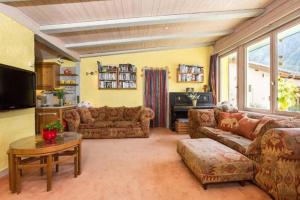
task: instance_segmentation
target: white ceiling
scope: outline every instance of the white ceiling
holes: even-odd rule
[[[37,0],[33,1],[21,0],[17,1],[11,0],[0,0],[0,2],[5,2],[8,6],[16,8],[37,24],[41,33],[51,36],[62,43],[65,48],[75,52],[83,57],[89,56],[120,53],[128,51],[144,51],[148,49],[162,49],[210,45],[219,38],[231,33],[237,25],[244,21],[263,13],[265,7],[273,1],[271,0],[158,0],[79,0]]]

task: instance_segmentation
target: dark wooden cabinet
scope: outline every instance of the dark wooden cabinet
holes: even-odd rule
[[[75,106],[69,106],[65,107],[54,107],[36,108],[36,130],[36,134],[37,134],[41,133],[43,128],[48,124],[58,120],[62,123],[63,121],[63,115],[64,111],[75,108]]]
[[[200,96],[197,102],[197,106],[196,107],[192,106],[192,102],[187,96],[185,92],[172,92],[170,93],[169,94],[169,109],[170,113],[169,118],[169,125],[170,129],[175,130],[175,125],[176,119],[181,118],[188,118],[188,110],[193,108],[194,109],[209,109],[214,107],[215,105],[213,104],[212,93],[210,92],[200,92],[198,93]]]
[[[59,87],[59,73],[60,67],[57,63],[53,62],[46,62],[42,63],[37,63],[35,67],[36,74],[37,80],[37,89],[40,90],[52,90],[55,88]]]

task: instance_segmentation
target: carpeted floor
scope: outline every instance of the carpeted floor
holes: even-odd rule
[[[46,200],[50,199],[57,200],[151,200],[259,200],[266,200],[271,199],[268,195],[254,185],[249,183],[244,188],[235,183],[212,185],[208,187],[208,190],[203,190],[199,182],[190,172],[182,162],[176,151],[176,141],[182,138],[189,138],[185,135],[177,135],[166,129],[153,129],[150,138],[136,139],[83,140],[82,163],[82,173],[78,178],[73,178],[73,170],[71,165],[62,166],[61,170],[58,174],[54,174],[52,191],[46,192],[46,178],[39,176],[38,172],[26,172],[22,180],[22,191],[19,195],[10,193],[8,186],[8,177],[4,177],[0,179],[0,200],[13,200],[17,199],[24,200]]]

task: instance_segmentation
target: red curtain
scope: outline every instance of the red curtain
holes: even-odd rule
[[[151,123],[152,127],[166,127],[167,123],[167,93],[168,95],[167,86],[167,70],[161,69],[146,69],[145,72],[144,104],[145,106],[150,108],[154,111],[155,115],[155,117]]]
[[[218,77],[216,77],[218,61],[218,56],[217,54],[210,56],[210,61],[209,78],[209,88],[210,92],[212,92],[213,99],[213,103],[216,104],[217,100],[216,87],[216,78]]]

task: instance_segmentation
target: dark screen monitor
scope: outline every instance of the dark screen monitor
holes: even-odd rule
[[[31,71],[25,70],[18,68],[2,64],[0,64],[0,110],[18,109],[23,108],[35,107],[36,99],[35,92],[36,94],[36,82],[35,73]]]

